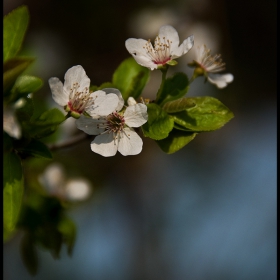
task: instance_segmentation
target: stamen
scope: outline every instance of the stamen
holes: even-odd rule
[[[170,60],[171,60],[170,47],[172,43],[173,42],[169,40],[164,37],[162,39],[158,36],[155,38],[154,45],[153,47],[150,40],[150,38],[147,42],[143,47],[145,49],[146,49],[147,54],[154,63],[161,65],[163,65]]]

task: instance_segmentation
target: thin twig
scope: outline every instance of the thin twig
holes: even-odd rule
[[[66,148],[76,144],[90,136],[84,133],[82,134],[80,134],[74,137],[69,140],[60,143],[49,145],[48,144],[48,148],[52,151],[59,149]]]

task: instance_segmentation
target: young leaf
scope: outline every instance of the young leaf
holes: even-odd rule
[[[32,98],[24,98],[24,106],[17,109],[15,112],[17,119],[23,128],[24,130],[25,128],[25,124],[29,122],[32,116],[34,111],[34,107],[33,100]]]
[[[105,82],[103,83],[98,87],[94,90],[101,90],[105,88],[114,88],[114,85],[110,82]]]
[[[186,145],[192,140],[194,139],[197,134],[198,133],[180,131],[175,129],[173,129],[169,134],[167,138],[157,141],[156,141],[159,146],[165,153],[170,154],[174,153],[182,148]]]
[[[4,17],[3,41],[3,56],[4,62],[13,57],[16,56],[20,49],[24,38],[25,33],[27,29],[29,20],[29,15],[28,10],[26,6],[21,6],[14,10],[10,13]]]
[[[156,103],[162,105],[167,102],[178,99],[182,97],[187,93],[189,86],[189,81],[187,75],[179,72],[179,73],[174,74],[174,76],[167,78],[164,84],[164,86]]]
[[[31,139],[27,146],[22,147],[18,149],[17,149],[19,153],[25,157],[30,155],[36,157],[48,159],[52,159],[52,155],[50,151],[46,145],[40,141],[35,139]]]
[[[4,130],[3,133],[3,149],[4,151],[8,151],[11,152],[13,148],[13,144],[12,139]]]
[[[3,78],[3,82],[4,96],[10,95],[10,91],[19,75],[21,75],[24,70],[34,61],[34,58],[26,57],[15,57],[17,58],[12,58],[8,60],[4,63],[3,70],[4,71]]]
[[[162,108],[164,110],[168,113],[174,113],[178,112],[183,111],[186,109],[188,109],[196,106],[196,103],[192,101],[192,99],[183,97],[176,100],[170,101],[164,104]]]
[[[71,220],[67,218],[62,218],[59,223],[58,226],[58,231],[63,235],[63,239],[67,246],[68,255],[71,255],[73,250],[74,242],[75,244],[76,234],[76,228],[75,223]]]
[[[175,123],[188,129],[195,132],[209,131],[213,131],[219,129],[231,119],[234,117],[233,113],[222,103],[218,99],[211,97],[198,97],[188,98],[189,102],[193,102],[197,105],[195,106],[180,112],[172,114],[170,114],[174,119]]]
[[[22,75],[18,77],[12,89],[11,90],[12,95],[11,100],[14,101],[22,97],[25,97],[27,94],[35,92],[41,88],[43,84],[43,80],[37,77],[33,76],[26,75]]]
[[[37,274],[38,268],[38,255],[35,247],[34,240],[34,239],[31,233],[30,232],[26,232],[21,241],[20,248],[21,255],[23,262],[27,269],[29,273],[33,276]]]
[[[119,66],[115,71],[113,75],[113,86],[120,90],[125,101],[131,96],[137,99],[141,94],[145,86],[148,81],[150,72],[149,69],[141,66],[131,57],[122,62]]]
[[[154,103],[149,103],[151,104],[147,104],[148,120],[142,127],[142,130],[145,137],[149,137],[155,140],[160,140],[166,138],[171,130],[172,130],[174,122],[173,121],[166,112],[161,109],[161,107]]]
[[[55,108],[53,108],[43,113],[42,115],[35,119],[31,118],[30,123],[26,125],[26,129],[28,130],[30,136],[35,138],[37,139],[48,136],[49,135],[55,132],[58,126],[65,120],[65,116],[64,115],[59,109]]]
[[[22,169],[21,162],[20,158],[13,152],[5,152],[4,154],[3,167],[4,165],[3,181],[4,185],[3,194],[3,204],[4,202],[3,209],[4,213],[3,214],[3,219],[4,229],[7,229],[7,231],[12,231],[15,227],[18,220],[19,215],[21,207],[22,200],[24,189]]]

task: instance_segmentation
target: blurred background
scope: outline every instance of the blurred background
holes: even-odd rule
[[[200,134],[179,152],[169,155],[162,152],[155,142],[145,137],[143,150],[139,156],[122,157],[119,153],[113,158],[105,158],[91,152],[89,138],[70,148],[54,151],[54,161],[45,163],[46,168],[54,162],[64,167],[65,176],[76,176],[90,182],[91,195],[86,201],[76,204],[68,213],[76,224],[79,232],[71,259],[63,247],[60,260],[54,260],[48,251],[39,250],[39,273],[34,277],[29,275],[21,260],[19,246],[22,236],[20,232],[4,246],[4,280],[50,279],[139,280],[186,280],[222,279],[233,280],[276,280],[276,17],[276,1],[206,0],[135,0],[131,1],[87,0],[40,0],[4,0],[3,16],[21,4],[27,5],[30,12],[30,23],[22,53],[38,57],[28,73],[42,78],[46,82],[34,98],[41,100],[50,107],[55,107],[47,81],[51,77],[59,77],[62,81],[66,70],[75,65],[81,64],[95,86],[110,80],[114,70],[129,55],[123,43],[130,37],[154,40],[160,27],[168,23],[176,28],[182,41],[193,33],[196,45],[204,43],[212,50],[212,54],[221,53],[226,66],[226,72],[234,74],[234,82],[220,90],[198,77],[191,86],[188,96],[213,96],[220,100],[233,111],[235,118],[218,131]],[[153,71],[149,82],[143,93],[144,98],[153,98],[160,84],[161,72]],[[181,71],[191,75],[193,71],[186,65],[193,60],[193,49],[178,60],[178,64],[169,73]],[[61,141],[78,133],[72,120],[68,120],[59,133]]]

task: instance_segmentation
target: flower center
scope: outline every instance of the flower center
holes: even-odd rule
[[[221,55],[219,54],[217,54],[213,56],[210,55],[210,49],[207,49],[205,45],[204,48],[204,49],[201,55],[200,62],[201,67],[207,72],[219,72],[225,69],[225,63],[222,62]]]
[[[164,37],[162,37],[162,39],[158,36],[157,36],[154,43],[154,48],[152,45],[149,39],[146,44],[142,47],[146,50],[147,54],[155,64],[158,64],[163,65],[167,62],[171,60],[170,47],[172,43],[173,42],[168,39],[167,39]]]
[[[78,113],[81,114],[85,109],[87,107],[94,104],[94,100],[93,99],[90,95],[89,89],[86,87],[81,91],[79,91],[79,87],[80,87],[79,83],[73,83],[72,87],[70,90],[69,100],[68,105],[70,108],[70,110]]]
[[[123,131],[125,125],[125,121],[124,117],[117,112],[114,112],[107,116],[106,121],[106,129],[109,133],[111,132],[115,133],[119,133],[119,132]]]

